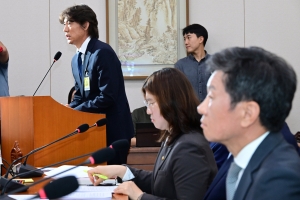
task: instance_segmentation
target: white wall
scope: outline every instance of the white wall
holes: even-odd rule
[[[287,122],[292,132],[295,133],[300,130],[299,116],[300,110],[300,60],[300,38],[300,0],[290,0],[286,1],[282,0],[263,1],[259,0],[230,0],[226,1],[212,0],[189,0],[190,4],[190,23],[199,23],[203,25],[208,29],[209,37],[206,47],[209,53],[213,53],[227,47],[234,46],[260,46],[286,59],[294,68],[298,76],[298,88],[293,103],[293,107]]]
[[[49,95],[61,103],[66,103],[69,90],[73,84],[73,79],[70,66],[70,62],[75,50],[74,46],[67,44],[61,25],[58,21],[59,13],[69,6],[83,2],[91,7],[98,15],[100,40],[106,41],[105,22],[106,24],[105,0],[29,0],[25,1],[11,0],[0,0],[0,40],[6,44],[10,53],[9,78],[10,92],[11,96],[22,95],[32,95],[47,71],[57,50],[62,52],[62,57],[54,66],[42,85],[36,95]],[[294,66],[296,72],[300,75],[300,25],[300,0],[274,0],[270,1],[252,0],[229,0],[225,1],[213,0],[189,0],[190,7],[189,12],[190,23],[199,23],[205,26],[210,34],[206,47],[207,51],[211,54],[227,47],[236,46],[260,46],[283,57]],[[143,105],[143,98],[141,92],[142,80],[126,80],[125,84],[127,96],[132,110]],[[287,121],[293,133],[300,131],[300,124],[297,116],[300,111],[300,104],[299,83],[292,111]]]

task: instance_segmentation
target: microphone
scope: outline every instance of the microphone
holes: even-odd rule
[[[90,155],[94,152],[91,152],[77,157],[76,157],[66,160],[59,162],[37,169],[30,171],[25,172],[14,176],[10,179],[9,180],[3,179],[5,178],[0,179],[0,185],[3,185],[3,188],[1,194],[2,196],[6,191],[6,189],[9,193],[9,191],[17,189],[22,187],[25,185],[15,182],[12,180],[18,177],[27,177],[28,175],[40,170],[50,167],[58,165],[71,161],[84,157],[88,155]],[[113,149],[116,151],[120,150],[121,149],[128,149],[129,147],[129,142],[125,139],[121,139],[123,140],[119,140],[112,143],[109,148]],[[99,155],[95,153],[91,156],[94,157],[102,157],[102,155],[97,156]],[[102,120],[98,120],[95,124],[97,124],[101,121],[102,122],[106,120],[100,119]],[[102,162],[98,160],[97,161],[99,162],[96,162],[97,163]],[[92,161],[94,164],[95,162],[96,161]],[[86,161],[90,161],[91,160],[88,160]]]
[[[43,199],[57,199],[67,195],[73,192],[78,189],[79,185],[78,181],[77,181],[76,177],[72,176],[67,176],[53,181],[47,184],[44,188],[40,189],[38,193],[35,197],[31,198],[32,199],[38,198]]]
[[[117,151],[123,149],[127,149],[129,148],[129,144],[128,140],[124,139],[120,139],[122,140],[118,140],[112,143],[109,147],[113,149],[115,149],[115,151]]]
[[[79,156],[69,159],[45,166],[41,168],[33,170],[33,171],[26,172],[19,174],[18,174],[14,176],[10,179],[9,180],[3,179],[5,178],[0,179],[0,184],[3,185],[4,185],[2,190],[1,195],[3,195],[6,191],[6,189],[8,193],[9,192],[13,190],[17,189],[24,186],[24,185],[17,182],[11,182],[16,178],[22,176],[27,176],[27,175],[36,171],[45,169],[46,168],[51,167],[65,163],[81,158],[91,155],[94,152],[89,152],[91,153],[84,154],[80,156]]]
[[[34,97],[36,93],[42,83],[52,67],[54,63],[58,60],[59,60],[60,56],[61,58],[62,53],[59,51],[55,54],[53,62],[48,70],[46,74],[40,83],[33,95]]]
[[[0,54],[3,50],[3,49],[0,45]]]
[[[106,118],[103,118],[101,119],[96,122],[91,126],[88,128],[96,127],[94,126],[98,127],[106,125],[107,121]]]
[[[21,166],[19,170],[19,173],[22,173],[32,171],[36,169],[36,168],[30,165],[26,165],[27,160],[30,155],[51,145],[62,140],[72,136],[78,133],[82,133],[88,130],[89,129],[89,125],[87,124],[82,124],[82,125],[78,127],[75,131],[63,137],[48,144],[33,150],[28,154],[26,155],[24,163]],[[40,171],[36,171],[32,173],[25,176],[18,176],[23,178],[34,177],[39,177],[43,175],[43,173],[40,169]]]
[[[71,136],[77,133],[82,133],[88,130],[89,129],[89,125],[88,124],[84,124],[80,126],[75,130],[75,131],[55,141],[43,146],[33,150],[29,153],[28,154],[17,159],[12,162],[7,171],[4,177],[6,179],[8,176],[8,174],[12,168],[15,163],[23,159],[24,158],[26,158],[23,165],[21,165],[19,172],[19,173],[23,173],[23,172],[35,170],[36,168],[32,166],[28,165],[26,165],[26,163],[28,156],[51,145],[55,143]],[[40,170],[38,170],[31,174],[27,174],[29,175],[24,177],[39,177],[43,175],[43,172]],[[0,184],[1,185],[3,186],[2,181],[4,181],[2,177]]]
[[[9,194],[13,194],[18,192],[25,191],[30,187],[38,184],[42,182],[52,178],[63,173],[73,169],[79,166],[89,164],[98,164],[109,161],[115,157],[115,150],[111,148],[107,147],[99,150],[95,152],[85,161],[80,164],[73,167],[66,169],[68,170],[63,171],[51,176],[49,176],[45,178],[35,182],[33,184],[29,185],[23,185],[23,187],[18,188],[8,193]],[[5,197],[4,195],[3,197]]]

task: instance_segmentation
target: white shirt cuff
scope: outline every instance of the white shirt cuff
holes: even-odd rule
[[[132,179],[135,178],[135,177],[128,167],[126,167],[126,172],[124,176],[123,177],[122,181],[127,181]]]

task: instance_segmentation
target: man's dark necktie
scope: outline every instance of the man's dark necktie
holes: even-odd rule
[[[82,75],[82,61],[81,57],[82,53],[80,52],[78,52],[78,59],[77,57],[78,64],[78,68],[80,79]]]

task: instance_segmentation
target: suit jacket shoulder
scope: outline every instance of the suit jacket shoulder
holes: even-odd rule
[[[241,178],[234,197],[235,200],[246,199],[254,199],[258,200],[262,199],[287,199],[291,200],[296,199],[300,199],[300,175],[299,171],[300,167],[300,160],[298,155],[294,148],[286,142],[281,133],[270,133],[259,146],[253,155]]]

